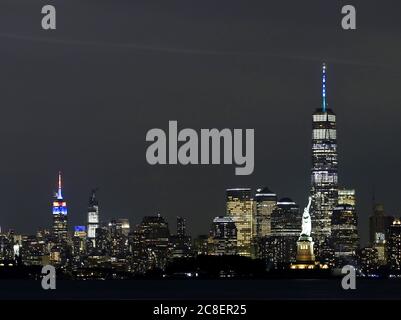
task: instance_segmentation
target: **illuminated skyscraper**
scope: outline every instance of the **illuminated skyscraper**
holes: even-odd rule
[[[131,241],[131,247],[133,258],[132,268],[135,272],[142,273],[152,269],[164,269],[169,257],[169,243],[170,233],[167,221],[158,214],[157,216],[145,216],[140,224],[134,231]]]
[[[281,198],[278,202],[271,215],[271,235],[266,238],[266,241],[262,247],[263,250],[262,257],[266,257],[270,263],[274,268],[287,268],[288,265],[296,261],[297,246],[297,242],[301,229],[301,216],[298,205],[294,201],[289,198]]]
[[[264,188],[257,189],[257,193],[255,195],[255,205],[256,207],[254,211],[255,214],[253,228],[254,229],[253,233],[254,237],[260,238],[267,236],[271,234],[271,215],[277,203],[277,195],[266,187]]]
[[[359,244],[359,240],[357,226],[357,217],[355,209],[355,191],[353,190],[340,189],[338,192],[338,203],[333,212],[332,219],[332,233],[334,252],[337,266],[342,266],[346,264],[353,264],[356,260],[356,254]]]
[[[237,254],[237,230],[234,221],[229,217],[216,217],[213,221],[212,227],[210,231],[209,242],[209,255],[233,255]]]
[[[120,218],[116,219],[112,219],[109,223],[108,225],[111,233],[114,234],[118,233],[127,236],[130,232],[130,224],[129,219],[125,218]]]
[[[386,254],[385,249],[388,238],[388,231],[394,220],[394,217],[386,215],[382,204],[374,204],[373,210],[373,214],[369,218],[369,227],[370,241],[372,246],[377,250],[378,254],[378,260],[380,265],[386,264]]]
[[[336,123],[336,116],[332,110],[327,108],[326,95],[326,65],[323,63],[322,76],[322,107],[317,109],[313,115],[312,150],[311,187],[311,194],[313,199],[311,216],[312,220],[312,228],[313,237],[316,242],[323,242],[331,233],[331,218],[333,210],[337,203],[338,189],[338,171],[337,148]]]
[[[67,223],[67,204],[63,197],[62,192],[62,181],[61,172],[59,172],[58,181],[58,190],[55,194],[55,198],[52,204],[53,222],[53,234],[56,240],[60,242],[64,241],[68,238]]]
[[[277,206],[273,211],[271,217],[271,236],[278,236],[293,237],[298,238],[301,231],[301,215],[299,210],[299,206],[290,198],[282,198],[277,202]],[[294,243],[296,243],[296,239]]]
[[[399,219],[395,219],[392,224],[389,228],[388,235],[387,250],[387,254],[388,264],[391,270],[401,271],[401,222]]]
[[[108,231],[110,238],[110,253],[112,257],[116,257],[123,260],[128,253],[129,246],[128,245],[128,237],[130,229],[130,224],[128,219],[124,218],[117,219],[112,219],[108,224]]]
[[[391,226],[394,219],[394,217],[386,215],[383,204],[376,203],[373,207],[373,214],[369,218],[369,232],[370,240],[371,244],[374,244],[382,242],[386,240],[386,236],[389,226]]]
[[[177,236],[186,236],[186,222],[185,218],[181,217],[177,217]]]
[[[172,258],[177,258],[188,257],[192,256],[192,241],[191,236],[186,235],[186,219],[182,217],[178,216],[176,222],[177,220],[177,231],[175,235],[170,235],[170,242],[171,252]]]
[[[96,198],[96,189],[94,189],[89,199],[88,212],[88,219],[87,236],[90,241],[92,241],[93,246],[95,246],[96,229],[99,227],[99,206],[98,202]]]
[[[94,250],[90,250],[96,255],[105,256],[111,256],[111,237],[109,228],[105,226],[101,226],[101,227],[96,228],[96,247]]]
[[[13,231],[6,233],[0,233],[0,260],[13,260],[14,258],[13,245],[14,245],[13,240]]]
[[[238,254],[244,256],[251,256],[251,245],[253,226],[253,215],[254,205],[253,200],[251,197],[251,188],[236,188],[232,189],[226,189],[226,208],[227,216],[231,217],[234,222],[237,229],[237,238]]]
[[[74,234],[72,240],[73,245],[72,250],[73,248],[73,254],[74,262],[80,262],[81,255],[86,252],[86,239],[87,235],[86,230],[86,226],[75,226],[74,229]]]

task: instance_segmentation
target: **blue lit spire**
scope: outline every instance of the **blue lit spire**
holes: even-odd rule
[[[327,64],[323,63],[322,70],[322,108],[323,112],[326,112],[326,65]]]

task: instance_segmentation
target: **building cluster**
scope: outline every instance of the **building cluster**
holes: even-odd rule
[[[338,166],[336,116],[332,110],[327,107],[326,98],[326,66],[323,64],[322,81],[322,106],[315,111],[312,116],[312,150],[311,183],[310,187],[311,205],[312,235],[314,242],[314,250],[317,261],[323,265],[335,267],[345,263],[349,264],[355,261],[359,242],[355,206],[355,190],[340,188],[338,182]],[[227,210],[225,219],[231,219],[236,227],[237,250],[239,255],[266,259],[272,268],[288,268],[291,264],[296,262],[297,250],[297,242],[301,232],[301,215],[299,207],[294,201],[287,197],[279,199],[276,194],[267,188],[257,189],[255,194],[248,188],[227,189]]]
[[[322,105],[312,114],[312,150],[311,183],[310,187],[312,232],[314,255],[321,265],[331,268],[339,268],[345,265],[356,265],[362,274],[373,273],[384,266],[392,270],[400,270],[400,233],[401,227],[400,220],[385,215],[381,205],[375,203],[373,215],[370,219],[370,245],[361,249],[359,240],[355,190],[339,187],[338,170],[336,116],[332,109],[328,108],[326,98],[326,66],[323,64],[322,77]],[[208,254],[236,254],[265,260],[271,269],[287,269],[297,261],[297,243],[300,237],[302,215],[298,205],[288,197],[279,199],[269,188],[258,188],[254,194],[250,188],[240,188],[228,189],[226,193],[226,215],[214,219],[214,226],[208,242],[211,247]]]
[[[75,226],[73,234],[69,232],[67,203],[63,196],[61,174],[58,180],[58,189],[52,202],[53,226],[51,230],[41,230],[32,236],[18,235],[11,231],[4,233],[0,232],[0,266],[7,262],[29,265],[41,265],[52,264],[79,278],[98,277],[103,268],[122,273],[143,274],[153,270],[164,270],[171,259],[195,257],[199,255],[221,256],[236,255],[265,261],[267,270],[290,270],[303,254],[303,250],[321,265],[333,269],[348,265],[355,265],[362,275],[372,275],[382,268],[401,272],[401,220],[385,214],[382,204],[375,204],[370,220],[370,244],[361,248],[359,239],[355,189],[339,187],[337,144],[336,115],[326,104],[326,66],[323,64],[322,83],[322,105],[312,115],[312,149],[310,197],[311,234],[301,234],[303,216],[297,203],[288,197],[279,198],[276,193],[265,186],[254,191],[250,188],[231,188],[226,190],[226,213],[214,218],[208,235],[201,235],[193,239],[186,233],[186,220],[178,216],[176,234],[171,234],[167,221],[161,215],[145,216],[140,224],[132,228],[128,219],[113,219],[105,223],[101,221],[96,189],[92,191],[89,199],[86,225]]]
[[[0,232],[0,266],[18,264],[29,266],[43,266],[49,264],[53,265],[66,273],[78,279],[99,278],[111,270],[115,271],[115,277],[119,277],[125,273],[136,274],[144,274],[151,270],[163,270],[171,259],[189,257],[193,256],[192,239],[186,232],[186,219],[177,216],[177,233],[171,235],[167,221],[159,215],[144,217],[140,224],[131,229],[129,219],[121,218],[112,219],[107,222],[101,222],[100,217],[99,203],[96,196],[96,190],[93,190],[89,198],[86,225],[74,226],[73,232],[69,232],[67,202],[62,193],[61,173],[59,172],[58,189],[52,202],[53,227],[48,230],[40,230],[34,235],[17,235],[12,229],[5,233]]]
[[[359,265],[361,266],[363,272],[367,274],[373,273],[374,274],[377,269],[383,268],[387,268],[393,271],[401,271],[401,223],[400,219],[386,214],[384,210],[384,205],[375,203],[373,209],[373,213],[369,218],[369,246],[362,248],[358,250]]]

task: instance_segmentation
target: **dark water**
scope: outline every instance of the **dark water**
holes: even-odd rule
[[[341,279],[321,280],[303,279],[301,280],[144,280],[100,281],[57,281],[56,290],[43,290],[40,281],[12,280],[0,280],[0,299],[88,299],[108,299],[163,300],[207,300],[236,299],[265,300],[322,299],[327,300],[348,299],[401,299],[401,280],[357,279],[356,290],[343,290],[341,286]]]

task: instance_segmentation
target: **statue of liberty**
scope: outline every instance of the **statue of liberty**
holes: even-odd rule
[[[302,217],[302,230],[299,238],[297,242],[297,251],[296,260],[298,262],[294,264],[290,267],[294,269],[300,268],[298,269],[306,269],[304,268],[312,269],[316,268],[315,257],[313,248],[314,244],[311,235],[311,221],[310,210],[312,201],[312,197],[310,195],[308,204],[305,208]]]
[[[311,224],[310,209],[311,205],[312,197],[309,197],[309,202],[307,206],[308,207],[305,207],[302,218],[302,227],[301,236],[304,235],[310,237],[311,235]]]

